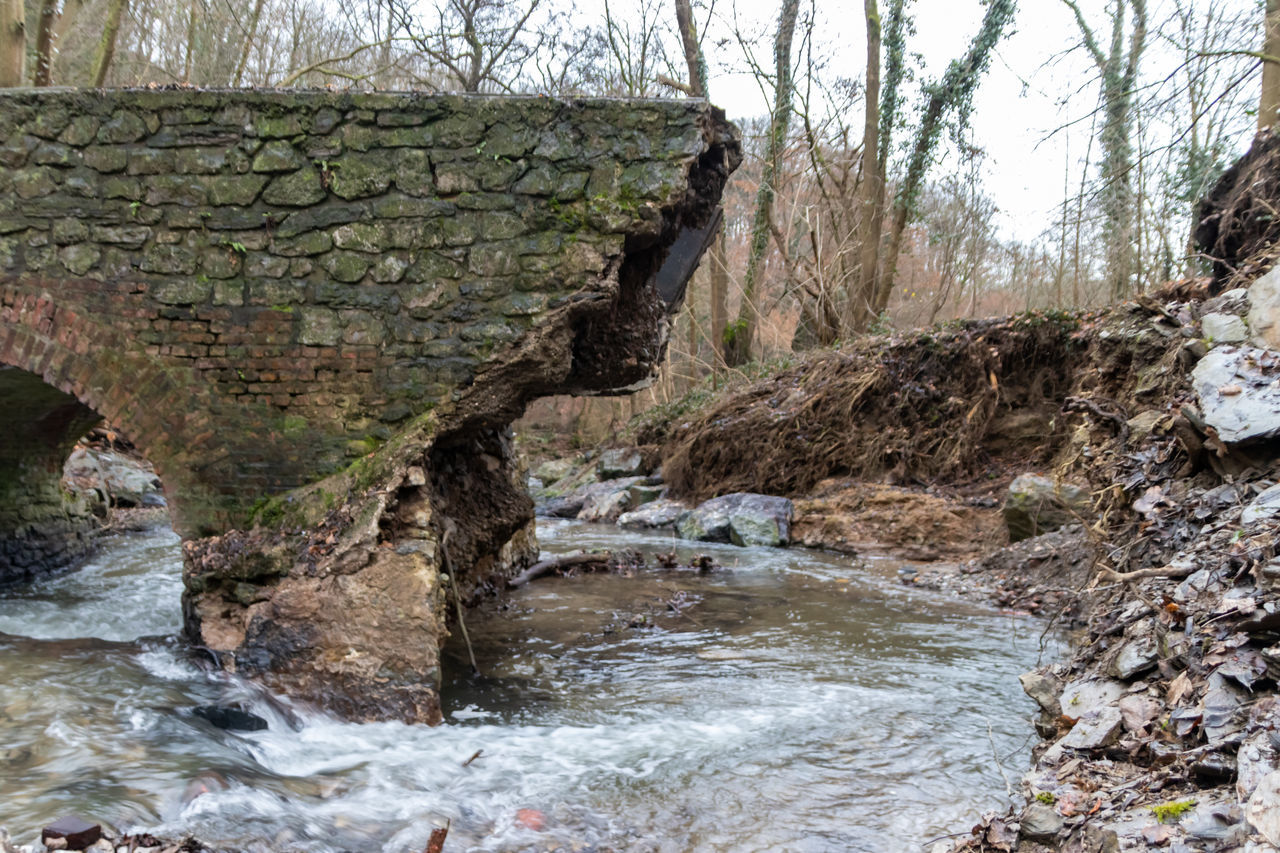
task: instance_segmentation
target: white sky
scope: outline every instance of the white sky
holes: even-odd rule
[[[1002,231],[1029,241],[1051,224],[1063,197],[1064,171],[1070,161],[1072,187],[1080,182],[1080,164],[1090,129],[1087,117],[1098,101],[1093,66],[1081,50],[1063,57],[1061,53],[1081,41],[1073,16],[1060,0],[1021,0],[1013,34],[1002,41],[976,98],[972,123],[975,143],[987,150],[985,190],[1000,206]],[[718,0],[704,43],[712,76],[711,97],[733,118],[768,114],[768,104],[750,73],[731,71],[742,66],[737,43],[716,43],[731,36],[727,26],[735,12],[746,30],[757,34],[757,57],[770,66],[778,0]],[[923,55],[927,77],[939,76],[949,61],[962,53],[979,25],[984,8],[978,0],[914,0],[913,7],[917,34],[908,41],[908,50]],[[863,79],[865,67],[865,41],[862,4],[849,0],[816,0],[819,44],[843,75]],[[1152,3],[1147,67],[1169,64],[1153,32],[1164,15],[1165,2]],[[1190,0],[1195,8],[1258,8],[1255,0]],[[1081,7],[1097,21],[1104,13],[1104,0],[1081,0]],[[919,80],[908,86],[908,110],[918,102]],[[934,179],[956,167],[954,159],[929,173]],[[1082,118],[1074,127],[1049,137],[1054,129]],[[1239,151],[1248,147],[1249,135],[1239,140]],[[850,119],[860,127],[861,114]],[[888,0],[879,0],[882,13]],[[1249,81],[1255,91],[1260,83]]]

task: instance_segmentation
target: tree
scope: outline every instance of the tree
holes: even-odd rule
[[[1105,278],[1112,298],[1121,299],[1130,293],[1135,268],[1134,241],[1134,213],[1132,132],[1135,88],[1147,33],[1147,0],[1115,0],[1108,10],[1110,31],[1108,48],[1105,53],[1076,0],[1061,0],[1073,13],[1088,54],[1096,66],[1100,77],[1103,120],[1099,138],[1101,152],[1099,192],[1103,218],[1106,247]],[[1129,36],[1125,38],[1126,16],[1130,19]]]
[[[23,85],[25,80],[26,40],[24,0],[0,0],[0,87],[15,87]]]
[[[868,312],[866,295],[873,291],[878,264],[883,206],[883,180],[879,144],[879,115],[881,31],[881,22],[876,0],[864,0],[864,15],[866,23],[867,63],[865,91],[861,210],[863,226],[860,277],[859,298],[849,300],[851,309],[850,320],[857,325],[865,324]],[[897,7],[900,16],[902,2],[898,0]]]
[[[397,16],[398,28],[408,33],[417,49],[444,73],[446,84],[443,88],[472,93],[497,90],[508,91],[528,63],[550,37],[546,29],[531,33],[531,21],[545,0],[525,0],[521,3],[508,3],[501,0],[437,0],[432,9],[430,20],[416,21],[408,5],[392,5],[393,14]]]
[[[725,239],[725,227],[722,219],[710,249],[709,262],[710,337],[718,360],[721,353],[720,344],[723,340],[728,320],[727,300],[728,290],[728,260]],[[710,98],[707,67],[694,19],[690,0],[675,0],[677,26],[688,71],[689,94],[694,97]]]
[[[1261,92],[1258,115],[1258,129],[1274,125],[1280,113],[1280,0],[1266,0],[1264,18],[1263,66]]]
[[[738,315],[734,323],[726,328],[723,344],[725,361],[732,367],[749,362],[757,325],[756,291],[771,233],[772,211],[782,152],[786,142],[792,110],[791,46],[798,13],[798,0],[782,0],[774,46],[775,70],[774,102],[751,231],[751,240]]]
[[[882,260],[872,313],[879,314],[887,306],[894,282],[904,232],[914,210],[947,116],[954,113],[962,127],[967,121],[974,93],[989,62],[991,53],[1012,20],[1016,10],[1016,0],[991,0],[978,33],[974,36],[964,56],[951,62],[941,80],[925,86],[925,103],[908,160],[906,172],[897,189],[893,207],[893,217],[887,249]]]

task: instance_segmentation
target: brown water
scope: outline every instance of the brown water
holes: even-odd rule
[[[1015,679],[1039,659],[1041,623],[994,613],[899,585],[892,561],[863,562],[802,550],[689,547],[665,537],[557,522],[539,532],[546,551],[594,547],[710,553],[727,568],[710,573],[648,570],[631,577],[589,576],[541,579],[510,598],[507,607],[467,619],[482,675],[471,676],[459,643],[451,651],[455,676],[446,688],[446,725],[432,729],[391,724],[351,724],[299,709],[292,719],[250,685],[193,668],[176,644],[180,562],[176,537],[166,531],[121,537],[78,573],[7,591],[0,603],[0,819],[21,842],[34,842],[43,823],[70,811],[114,826],[186,833],[242,850],[421,851],[433,826],[452,823],[446,850],[795,851],[909,851],[935,836],[967,829],[980,812],[1007,802],[997,756],[1012,779],[1027,762],[1033,709]],[[221,732],[190,713],[197,704],[242,701],[271,723],[267,732]],[[226,784],[193,800],[182,795],[191,779],[214,772]]]

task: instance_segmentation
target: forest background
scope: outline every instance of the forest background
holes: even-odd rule
[[[319,87],[446,92],[523,92],[554,96],[707,97],[725,107],[742,129],[745,160],[726,190],[724,228],[691,284],[660,378],[652,388],[623,400],[541,400],[530,415],[580,443],[594,443],[639,411],[811,347],[833,345],[856,334],[1022,311],[1088,308],[1128,298],[1169,280],[1200,275],[1207,263],[1191,242],[1197,200],[1276,114],[1279,42],[1280,0],[1022,0],[865,0],[861,7],[824,0],[300,0],[0,0],[0,85],[278,87]]]

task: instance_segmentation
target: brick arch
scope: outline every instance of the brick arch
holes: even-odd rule
[[[167,370],[132,351],[120,333],[72,309],[61,307],[49,292],[6,300],[0,313],[4,329],[0,341],[0,365],[23,371],[66,398],[65,406],[78,405],[83,411],[65,416],[65,430],[45,425],[47,458],[39,468],[56,474],[74,443],[97,421],[105,419],[127,437],[154,465],[165,486],[174,528],[182,534],[202,527],[202,522],[187,511],[188,495],[199,488],[174,452],[188,440],[181,413],[197,412],[206,404],[193,398],[180,383],[174,381],[171,368]],[[12,416],[28,417],[29,413],[0,413],[0,433],[24,428]],[[164,417],[165,410],[180,413],[179,417]]]

